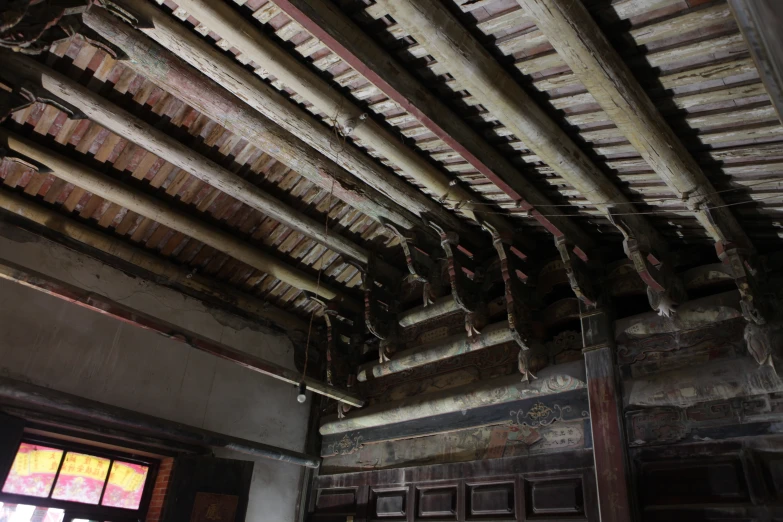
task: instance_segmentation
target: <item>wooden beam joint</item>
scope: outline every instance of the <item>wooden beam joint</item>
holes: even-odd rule
[[[513,251],[508,242],[496,229],[487,223],[483,223],[483,227],[492,237],[494,247],[498,255],[504,287],[504,298],[506,306],[508,325],[512,338],[519,348],[518,361],[518,368],[527,383],[531,377],[536,379],[531,366],[531,352],[534,344],[532,332],[531,315],[531,310],[528,304],[532,298],[531,293],[523,284],[530,278],[518,268],[518,261],[522,260],[521,256]]]
[[[716,252],[723,263],[728,269],[735,281],[741,297],[740,303],[743,315],[749,323],[760,325],[766,324],[770,318],[769,306],[762,297],[758,282],[759,270],[751,264],[750,252],[734,244],[718,242],[716,246]]]
[[[597,294],[591,282],[591,278],[584,258],[579,256],[577,251],[563,238],[559,238],[555,240],[555,244],[562,261],[572,290],[582,303],[589,306],[594,306],[597,302]]]
[[[668,317],[674,313],[674,305],[684,302],[687,298],[687,293],[682,282],[674,273],[671,262],[660,259],[659,255],[653,252],[646,241],[640,240],[636,233],[623,219],[610,209],[608,216],[610,220],[623,235],[623,248],[628,259],[632,261],[634,268],[647,287],[647,293],[650,306],[660,314]]]

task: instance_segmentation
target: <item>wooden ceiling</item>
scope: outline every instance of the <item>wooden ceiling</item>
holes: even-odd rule
[[[187,147],[198,162],[206,158],[311,221],[294,227],[196,177],[166,152],[148,150],[130,135],[111,131],[91,118],[73,119],[64,105],[46,103],[46,95],[10,115],[3,128],[117,182],[262,253],[268,259],[297,269],[311,285],[329,287],[346,300],[361,301],[362,272],[370,256],[384,259],[387,276],[400,277],[408,271],[399,238],[386,224],[395,225],[425,250],[439,246],[426,221],[460,233],[460,244],[470,251],[490,250],[493,240],[478,224],[486,221],[532,261],[542,263],[556,257],[553,234],[593,259],[596,251],[612,260],[623,258],[622,232],[607,216],[608,205],[574,187],[572,167],[546,163],[571,147],[588,174],[599,177],[602,192],[613,196],[616,215],[635,220],[658,255],[695,245],[705,247],[705,263],[718,261],[711,249],[715,239],[682,195],[673,190],[615,124],[516,0],[431,0],[432,5],[460,23],[450,29],[469,36],[481,58],[471,82],[497,69],[499,86],[509,78],[533,100],[559,144],[544,155],[506,124],[515,116],[485,102],[489,92],[473,92],[464,84],[465,71],[452,70],[411,34],[434,34],[398,21],[406,16],[395,1],[349,1],[187,0],[181,6],[167,0],[159,7],[145,0],[126,0],[104,3],[138,25],[126,30],[161,43],[145,64],[129,54],[148,52],[108,37],[109,48],[91,33],[58,41],[33,59]],[[711,185],[706,194],[723,202],[758,252],[779,250],[781,234],[783,127],[727,2],[690,0],[584,0],[590,15],[656,108]],[[244,258],[67,180],[57,172],[6,158],[0,167],[4,208],[23,216],[22,204],[41,207],[305,318],[322,310],[295,281],[275,276]],[[220,87],[249,113],[258,110],[268,128],[251,137],[237,131],[248,126],[227,112],[210,114],[200,103],[212,95],[183,75],[167,84],[155,75],[157,64],[180,57],[192,61],[182,49],[166,50],[165,38],[179,30],[213,50],[201,69],[214,78],[226,71]],[[277,62],[259,63],[252,58],[258,49],[231,40],[239,19],[253,31],[248,38],[277,50]],[[100,1],[83,15],[83,27],[102,33],[88,17],[99,18]],[[248,80],[235,75],[225,60],[257,76]],[[288,135],[305,146],[277,147]],[[186,9],[221,15],[200,19]],[[288,70],[288,84],[272,70]],[[180,46],[197,49],[180,37]],[[347,117],[366,112],[367,119]],[[447,23],[433,15],[431,23]],[[337,106],[337,115],[323,109]]]

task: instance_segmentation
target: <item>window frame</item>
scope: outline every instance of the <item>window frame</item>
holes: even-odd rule
[[[63,522],[69,522],[74,519],[85,519],[103,522],[120,522],[143,521],[146,517],[157,477],[160,460],[134,454],[131,450],[126,452],[107,449],[97,446],[50,437],[25,433],[16,449],[14,455],[18,453],[21,444],[34,444],[63,450],[63,454],[51,488],[48,497],[38,497],[1,492],[7,477],[0,477],[0,502],[15,504],[33,505],[45,508],[63,509],[65,513]],[[110,467],[97,505],[55,499],[51,498],[61,471],[67,452],[77,452],[110,459]],[[149,468],[138,510],[132,510],[101,505],[114,460],[147,466]]]

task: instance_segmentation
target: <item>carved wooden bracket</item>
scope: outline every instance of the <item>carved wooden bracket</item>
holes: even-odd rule
[[[504,297],[506,306],[509,327],[512,337],[519,347],[518,366],[519,371],[525,376],[525,380],[529,381],[530,377],[536,378],[530,365],[530,357],[532,330],[530,308],[525,304],[531,300],[530,293],[524,286],[523,281],[527,276],[520,270],[516,269],[513,259],[520,259],[516,255],[510,252],[511,248],[498,231],[488,223],[483,223],[482,228],[491,234],[494,248],[497,252],[500,262],[500,267],[505,289]]]
[[[594,306],[597,302],[596,293],[591,283],[591,278],[584,260],[575,254],[573,250],[563,237],[559,237],[555,239],[555,244],[559,253],[571,287],[577,297],[587,305]]]
[[[409,280],[422,283],[422,295],[424,307],[434,303],[434,299],[438,297],[439,277],[439,268],[438,263],[424,253],[414,247],[412,238],[408,237],[404,234],[396,227],[389,223],[384,223],[385,227],[393,233],[398,239],[405,255],[406,263],[410,275]]]
[[[452,296],[459,307],[467,313],[476,312],[481,302],[481,298],[477,283],[478,275],[477,270],[472,270],[464,265],[468,256],[459,251],[455,252],[453,247],[457,246],[459,242],[457,234],[453,232],[446,232],[435,223],[430,222],[429,225],[439,233],[443,250],[446,257],[449,281]]]
[[[669,263],[665,263],[647,248],[643,246],[641,241],[634,234],[632,230],[620,217],[613,215],[610,208],[609,220],[620,230],[624,238],[623,245],[626,256],[633,262],[634,268],[642,280],[647,286],[648,299],[651,307],[663,316],[670,316],[675,313],[674,305],[684,302],[687,298],[686,290],[680,279],[674,273],[673,268]]]
[[[762,299],[757,279],[758,270],[751,265],[748,252],[734,244],[718,242],[715,247],[721,261],[726,265],[735,281],[741,297],[741,306],[743,315],[747,321],[759,325],[764,325],[768,320],[769,311],[767,305]]]
[[[65,39],[82,38],[90,44],[104,50],[115,59],[124,59],[124,55],[118,48],[98,35],[90,29],[82,25],[79,16],[88,10],[93,0],[12,0],[4,5],[0,18],[0,47],[25,54],[39,55]],[[109,0],[96,0],[96,2],[135,27],[142,25],[138,19]]]
[[[395,348],[396,341],[398,337],[398,326],[397,315],[398,301],[397,297],[398,291],[397,287],[392,288],[393,283],[382,284],[377,277],[375,256],[371,256],[366,270],[362,270],[362,286],[364,294],[364,322],[369,332],[380,341],[379,348],[379,361],[384,362],[388,361]]]

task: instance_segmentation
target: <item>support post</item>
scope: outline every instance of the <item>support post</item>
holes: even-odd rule
[[[610,322],[605,308],[588,306],[580,301],[580,311],[591,423],[600,520],[602,522],[627,522],[632,520],[631,503],[629,497],[629,477],[626,460],[626,448],[620,406],[622,401],[618,388],[613,356],[614,338]]]

